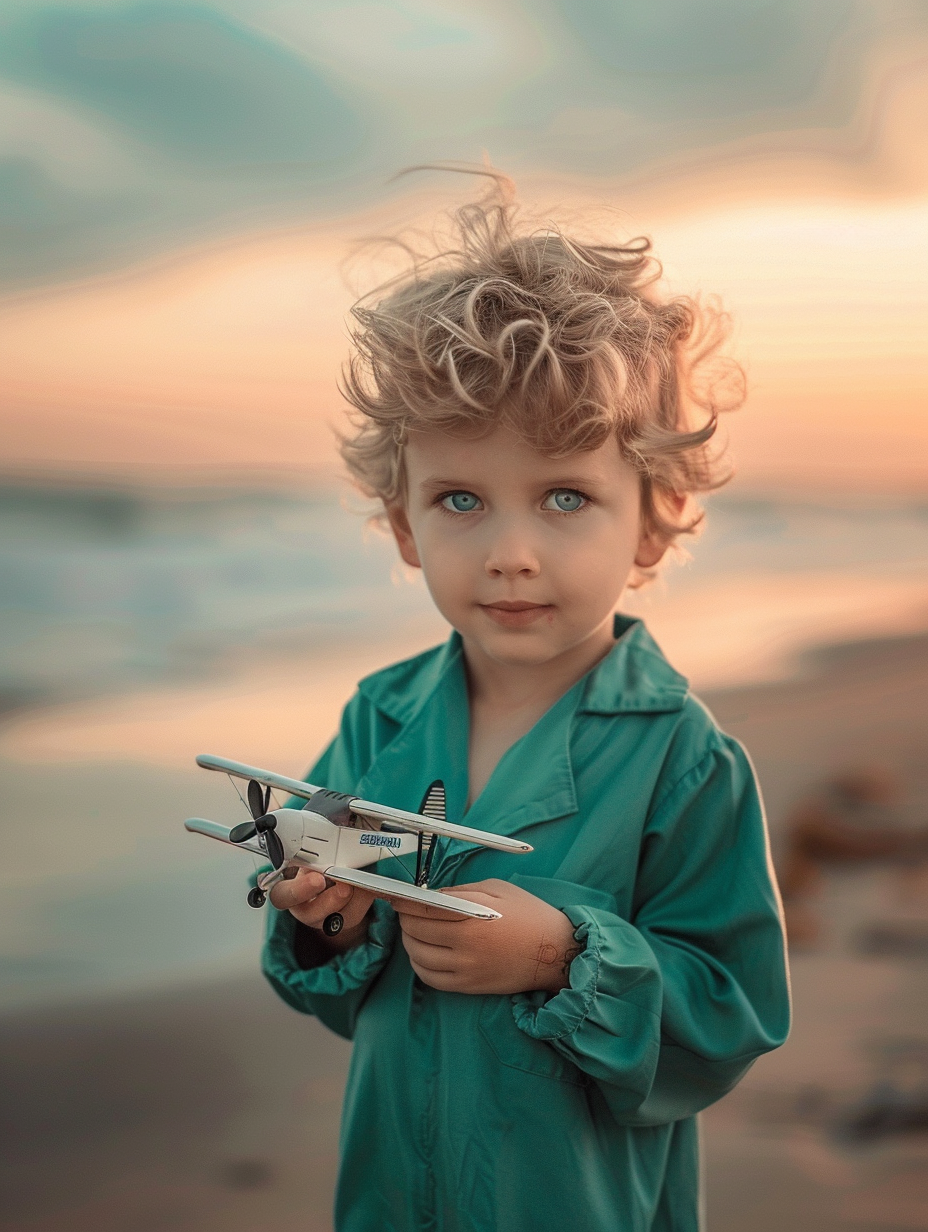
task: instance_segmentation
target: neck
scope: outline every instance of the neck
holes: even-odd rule
[[[539,664],[500,663],[464,639],[464,651],[471,701],[474,706],[500,713],[528,709],[543,713],[604,657],[614,645],[612,615],[587,638],[555,658]]]

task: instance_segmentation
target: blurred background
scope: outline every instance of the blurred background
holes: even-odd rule
[[[182,831],[186,815],[241,821],[241,805],[228,783],[192,767],[203,750],[300,776],[327,740],[358,677],[446,635],[422,587],[404,576],[340,475],[334,445],[348,306],[373,277],[357,242],[427,222],[474,191],[462,177],[433,173],[393,179],[402,167],[436,160],[491,161],[512,175],[532,212],[653,237],[671,291],[718,293],[735,318],[734,350],[749,372],[750,400],[727,425],[737,478],[710,503],[707,531],[652,587],[628,600],[728,729],[746,741],[763,780],[791,935],[796,1021],[792,1040],[704,1117],[710,1232],[928,1230],[928,292],[928,4],[918,0],[216,0],[212,3],[6,0],[0,11],[0,382],[0,826],[0,1061],[5,1150],[0,1179],[9,1229],[328,1229],[346,1045],[274,1001],[255,973],[262,918],[243,903],[247,860]]]

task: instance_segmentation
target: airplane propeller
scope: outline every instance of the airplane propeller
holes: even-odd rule
[[[263,834],[267,854],[275,868],[280,868],[286,858],[280,837],[275,833],[277,820],[274,816],[267,813],[270,802],[271,791],[270,787],[262,789],[261,785],[254,780],[250,780],[247,789],[248,804],[252,815],[252,821],[242,823],[232,828],[229,834],[229,840],[234,843],[241,843],[252,838],[257,834]]]
[[[263,789],[256,780],[249,780],[247,794],[250,810],[254,819],[264,815],[267,811],[270,802],[271,790],[268,786]]]

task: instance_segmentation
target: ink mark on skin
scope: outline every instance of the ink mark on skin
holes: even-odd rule
[[[561,955],[557,946],[542,939],[537,954],[534,981],[538,986],[540,972],[543,967],[550,968],[559,962]]]
[[[543,939],[540,945],[536,959],[535,977],[537,982],[541,967],[552,967],[559,964],[561,974],[565,980],[569,981],[570,966],[574,958],[582,952],[583,946],[572,946],[562,952],[559,947]]]
[[[577,946],[569,948],[565,951],[562,972],[565,979],[569,980],[570,967],[573,959],[581,953],[583,947]]]

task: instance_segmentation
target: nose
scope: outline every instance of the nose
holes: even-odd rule
[[[501,529],[493,538],[489,546],[485,563],[485,570],[490,577],[513,579],[520,577],[525,579],[537,577],[540,572],[540,564],[537,553],[528,534],[518,527],[510,526]]]

